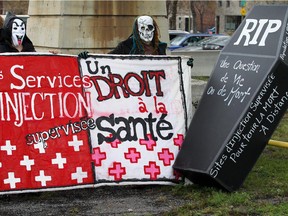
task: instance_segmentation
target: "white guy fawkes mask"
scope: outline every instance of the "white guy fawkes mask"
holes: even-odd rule
[[[21,19],[17,19],[17,18],[13,20],[12,27],[12,38],[13,44],[14,46],[18,46],[22,44],[26,31],[25,28],[25,24]]]
[[[138,31],[141,39],[144,41],[149,43],[150,42],[153,40],[154,32],[155,29],[153,23],[153,19],[149,16],[140,16],[137,20],[138,27]]]

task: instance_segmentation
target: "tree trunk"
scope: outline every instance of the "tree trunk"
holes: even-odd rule
[[[169,28],[172,29],[176,29],[176,22],[177,8],[178,0],[167,0],[167,3],[166,1],[168,16],[170,12],[171,14],[171,16],[169,20]]]
[[[193,33],[197,33],[197,14],[195,8],[194,1],[192,1],[190,2],[190,6],[192,17],[192,27]]]

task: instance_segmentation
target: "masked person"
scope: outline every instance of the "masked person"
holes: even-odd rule
[[[167,44],[160,41],[159,36],[160,32],[157,24],[153,18],[149,16],[139,16],[135,21],[133,26],[133,30],[131,36],[127,39],[119,43],[116,48],[108,54],[132,54],[153,55],[166,55]]]
[[[156,22],[152,17],[148,16],[139,16],[134,21],[132,33],[129,38],[119,43],[116,48],[109,52],[109,54],[127,54],[134,55],[132,54],[145,55],[166,55],[167,44],[159,40],[160,31]],[[78,56],[82,58],[88,58],[88,51],[83,51]]]
[[[36,52],[36,51],[33,44],[26,34],[26,27],[25,23],[21,18],[17,17],[11,13],[9,12],[8,12],[4,21],[4,23],[1,34],[0,47],[0,53],[11,52]]]

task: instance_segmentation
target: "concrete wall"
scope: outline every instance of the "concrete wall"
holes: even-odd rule
[[[48,0],[34,1],[30,1],[28,13],[30,17],[28,21],[28,27],[27,34],[33,42],[38,52],[52,49],[57,50],[61,53],[72,54],[77,54],[83,50],[87,50],[92,53],[106,53],[113,48],[122,40],[128,38],[132,31],[132,26],[136,17],[140,15],[147,14],[153,16],[156,20],[160,28],[161,36],[161,40],[165,42],[169,42],[168,31],[168,24],[166,8],[166,1],[122,1],[115,0],[107,1],[99,1],[85,0],[79,1],[75,0],[71,1],[63,0]]]
[[[198,50],[191,52],[177,52],[177,50],[176,50],[172,52],[172,55],[183,56],[188,56],[193,58],[194,60],[194,65],[192,71],[192,76],[210,76],[214,68],[214,65],[217,63],[220,52],[219,50],[208,50],[210,51],[204,50]]]
[[[3,15],[7,13],[8,11],[14,14],[19,15],[27,15],[28,6],[29,4],[29,0],[2,0],[4,1],[0,1],[0,11]]]
[[[206,76],[210,77],[213,71],[215,64],[217,63],[220,52],[219,50],[198,50],[191,52],[177,52],[177,50],[176,50],[172,52],[172,55],[181,56],[188,56],[193,58],[194,60],[194,64],[191,72],[193,77],[202,76]],[[207,83],[208,82],[200,80],[194,79],[192,79],[192,96],[193,114],[197,108],[197,107],[206,87]]]

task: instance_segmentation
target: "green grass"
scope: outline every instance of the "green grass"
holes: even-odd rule
[[[208,76],[192,76],[192,79],[200,80],[204,81],[208,81],[210,77]]]
[[[186,204],[167,213],[165,215],[170,216],[181,215],[185,216],[192,215],[205,215],[238,216],[251,215],[280,216],[288,215],[288,148],[267,145],[250,173],[245,180],[241,188],[234,192],[227,192],[220,189],[200,186],[194,184],[188,185],[180,185],[174,188],[174,192],[176,197],[187,200]],[[274,133],[271,139],[288,142],[288,114],[286,113]]]

